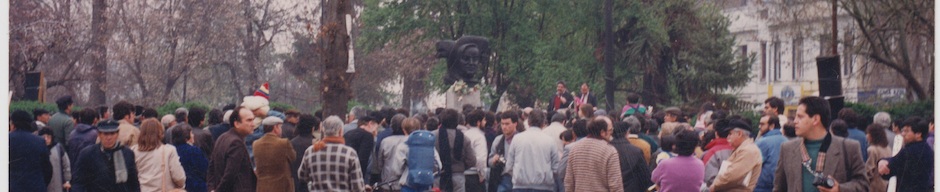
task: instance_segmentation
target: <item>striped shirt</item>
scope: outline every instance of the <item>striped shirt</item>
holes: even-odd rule
[[[624,190],[618,153],[615,148],[603,140],[592,138],[585,138],[571,149],[567,166],[567,170],[564,181],[565,191],[607,191],[622,192]]]
[[[302,160],[298,172],[298,176],[300,181],[307,185],[310,191],[364,191],[364,183],[357,154],[354,149],[342,144],[328,143],[324,149],[314,152],[312,146],[308,147]]]

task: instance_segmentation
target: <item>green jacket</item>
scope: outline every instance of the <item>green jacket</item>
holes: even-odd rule
[[[72,131],[74,127],[74,123],[70,115],[63,111],[59,111],[52,116],[49,121],[48,125],[53,131],[54,140],[58,143],[65,145],[67,145],[68,136]]]

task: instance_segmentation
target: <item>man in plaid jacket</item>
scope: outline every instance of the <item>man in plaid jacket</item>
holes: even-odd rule
[[[297,185],[306,185],[310,191],[371,191],[371,187],[365,185],[363,179],[358,157],[356,152],[353,148],[346,146],[342,136],[343,122],[338,116],[330,116],[321,124],[325,138],[306,149],[305,153],[298,171],[298,177],[302,183]]]

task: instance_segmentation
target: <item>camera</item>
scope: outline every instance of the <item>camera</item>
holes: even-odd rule
[[[821,174],[816,174],[812,184],[814,186],[819,186],[827,188],[831,188],[835,185],[835,181],[832,179]]]

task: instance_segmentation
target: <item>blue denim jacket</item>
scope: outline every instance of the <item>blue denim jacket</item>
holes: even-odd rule
[[[782,135],[780,129],[774,129],[769,131],[761,138],[756,143],[756,144],[760,150],[763,158],[762,169],[756,186],[754,191],[772,191],[775,171],[779,160],[781,145],[788,139]]]
[[[847,138],[855,140],[859,142],[860,144],[863,161],[867,161],[868,154],[867,150],[868,146],[869,146],[867,141],[866,134],[863,130],[859,130],[858,128],[849,128],[848,131],[849,134]]]

